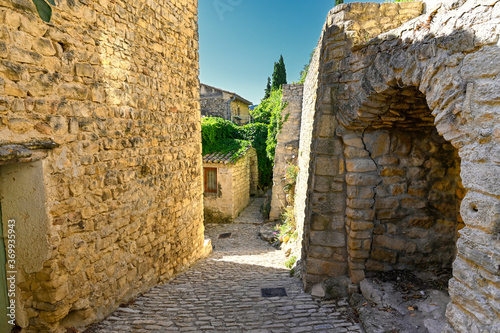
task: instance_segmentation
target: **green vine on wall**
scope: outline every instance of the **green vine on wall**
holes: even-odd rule
[[[214,117],[207,117],[202,119],[202,151],[204,155],[216,152],[228,153],[233,152],[232,158],[235,159],[250,145],[256,149],[258,159],[259,179],[259,185],[264,186],[268,186],[272,180],[272,171],[273,163],[268,157],[266,151],[266,143],[268,135],[268,125],[260,123],[253,123],[242,126],[238,126],[231,122],[222,118]]]

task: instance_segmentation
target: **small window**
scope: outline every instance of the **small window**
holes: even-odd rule
[[[217,168],[204,168],[204,191],[207,193],[217,193]]]

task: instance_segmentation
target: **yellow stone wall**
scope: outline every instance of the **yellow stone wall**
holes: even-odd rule
[[[257,155],[255,149],[251,147],[244,157],[240,158],[237,162],[229,164],[207,163],[203,163],[204,167],[211,168],[217,168],[217,179],[218,189],[217,193],[204,193],[205,219],[215,223],[225,220],[229,221],[234,219],[248,206],[250,198],[250,194],[255,194],[258,177],[258,171],[256,170],[257,162]]]
[[[35,262],[22,257],[30,254],[29,244],[20,243],[17,282],[17,324],[29,331],[46,332],[63,331],[62,327],[81,327],[103,317],[120,304],[142,291],[172,277],[192,264],[201,255],[203,244],[201,155],[198,66],[197,0],[117,0],[59,1],[50,24],[42,22],[30,0],[0,0],[0,145],[15,144],[27,146],[34,141],[53,141],[59,145],[53,149],[42,149],[24,160],[30,164],[14,163],[0,167],[2,177],[18,172],[23,179],[32,179],[22,174],[29,164],[38,171],[44,195],[24,197],[28,205],[39,206],[45,222],[33,222],[8,204],[23,196],[22,191],[12,192],[0,186],[2,208],[11,213],[2,220],[15,218],[18,223],[40,223],[44,225],[20,230],[17,238],[46,239],[42,253]]]
[[[249,123],[250,122],[250,118],[249,105],[248,105],[237,99],[235,99],[230,105],[234,122],[240,125],[244,125]]]

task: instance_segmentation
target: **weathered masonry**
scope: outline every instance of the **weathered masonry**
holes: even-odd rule
[[[32,332],[64,332],[63,327],[81,327],[104,316],[124,302],[150,287],[168,279],[186,268],[203,254],[201,149],[199,103],[197,5],[196,0],[80,1],[58,1],[50,25],[40,20],[31,0],[0,0],[0,199],[4,234],[9,219],[15,220],[17,246],[16,323]]]
[[[249,106],[253,103],[235,93],[211,86],[202,83],[200,86],[200,103],[202,116],[217,117],[223,118],[231,121],[239,125],[244,125],[251,122],[251,118],[249,110]]]
[[[328,278],[338,282],[339,289],[347,276],[353,290],[368,272],[399,269],[426,270],[453,269],[453,277],[449,283],[451,301],[447,309],[450,332],[497,332],[500,326],[500,79],[500,52],[499,48],[500,4],[498,0],[482,1],[471,0],[441,2],[386,4],[353,3],[337,6],[329,14],[305,83],[299,149],[299,172],[295,207],[298,221],[304,221],[303,250],[303,277],[307,288]]]
[[[223,221],[232,221],[250,204],[250,196],[257,194],[258,175],[258,162],[256,150],[249,146],[246,151],[242,152],[239,156],[233,157],[234,152],[224,153],[217,152],[203,156],[204,188],[204,213],[205,223],[220,223]]]
[[[281,130],[277,138],[277,142],[273,170],[273,183],[271,207],[269,220],[278,220],[283,210],[289,203],[289,199],[284,189],[287,183],[284,176],[285,170],[288,165],[296,165],[298,156],[299,140],[302,109],[302,102],[303,84],[288,84],[283,86],[283,92],[282,103],[288,103],[282,113],[284,122]]]

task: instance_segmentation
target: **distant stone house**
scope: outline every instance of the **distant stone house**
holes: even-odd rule
[[[258,167],[256,150],[251,147],[235,159],[231,157],[233,153],[217,153],[207,154],[203,156],[204,198],[205,222],[230,221],[236,218],[242,210],[248,206],[250,200],[250,196],[257,193],[258,175]]]
[[[251,122],[251,118],[249,110],[249,106],[253,103],[235,93],[204,84],[201,84],[200,91],[200,95],[201,113],[202,117],[206,116],[219,117],[232,121],[239,125],[244,125]]]

